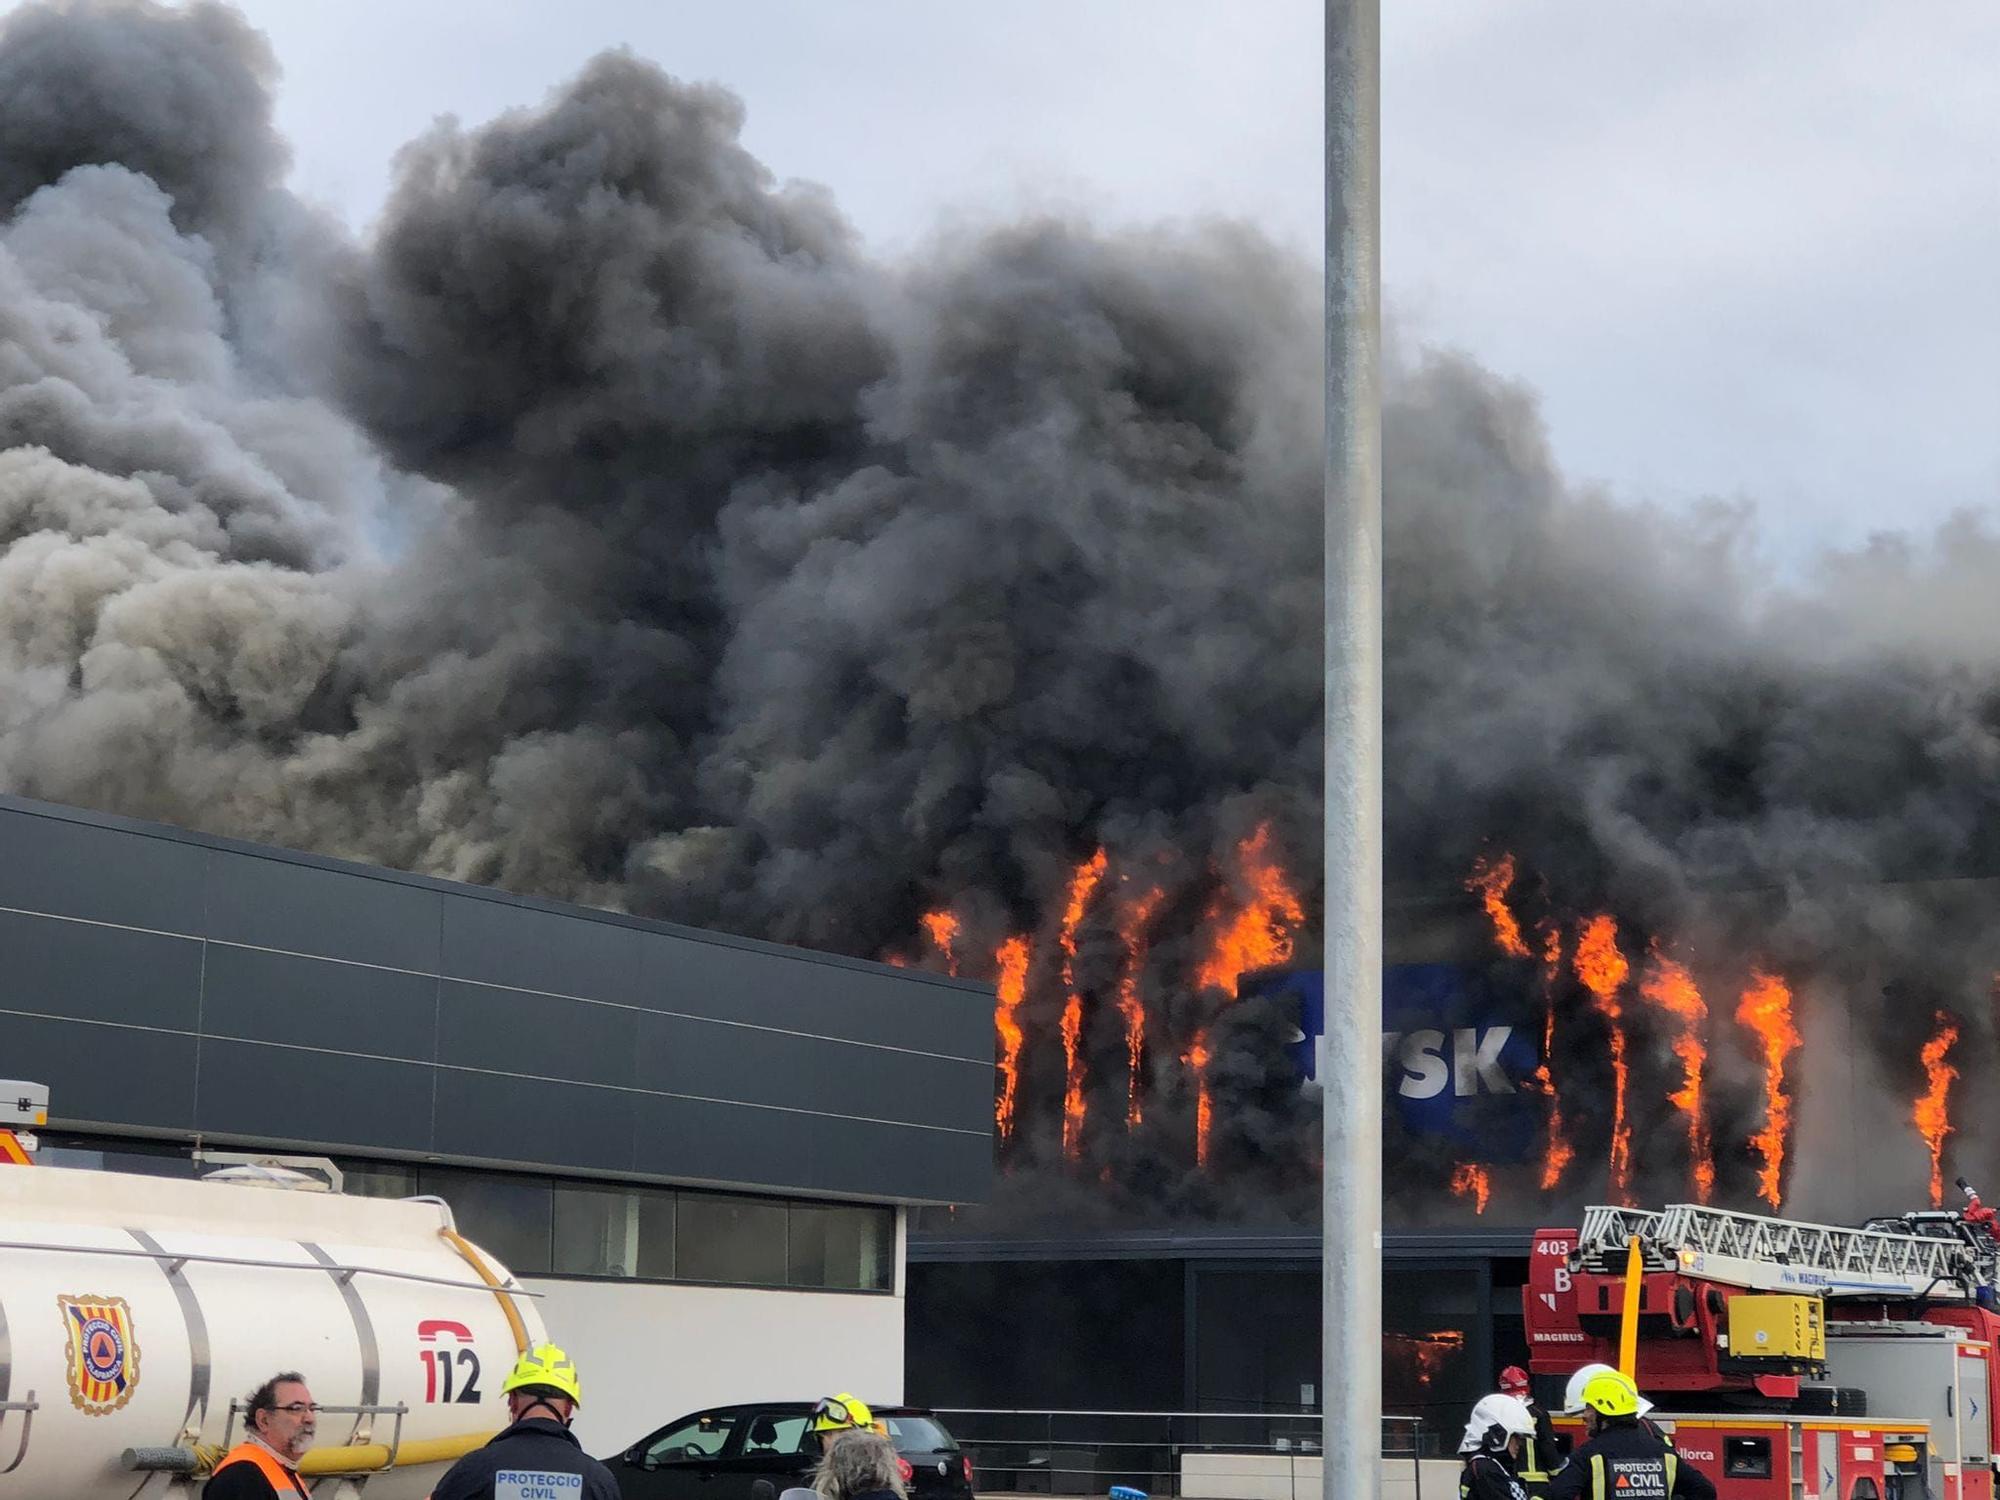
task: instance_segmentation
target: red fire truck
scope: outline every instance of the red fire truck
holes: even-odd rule
[[[1523,1302],[1532,1368],[1538,1374],[1566,1376],[1585,1362],[1617,1363],[1632,1244],[1638,1247],[1636,1377],[1680,1451],[1714,1479],[1724,1500],[1994,1500],[2000,1404],[1996,1399],[2000,1314],[1995,1312],[1996,1241],[1975,1195],[1968,1211],[1909,1214],[1855,1229],[1681,1204],[1654,1211],[1612,1207],[1588,1208],[1581,1228],[1538,1230]]]

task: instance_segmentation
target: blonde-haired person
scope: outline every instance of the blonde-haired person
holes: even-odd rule
[[[833,1434],[826,1443],[820,1462],[812,1474],[811,1488],[823,1500],[906,1500],[907,1491],[897,1454],[890,1440],[867,1429],[850,1429]]]

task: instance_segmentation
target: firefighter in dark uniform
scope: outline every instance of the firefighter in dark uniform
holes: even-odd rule
[[[1535,1424],[1534,1434],[1527,1439],[1519,1468],[1522,1478],[1530,1483],[1530,1488],[1560,1467],[1561,1459],[1550,1414],[1532,1395],[1529,1375],[1521,1366],[1511,1365],[1500,1371],[1498,1388],[1501,1393],[1517,1398],[1526,1406]]]
[[[1553,1478],[1547,1491],[1551,1500],[1716,1500],[1715,1484],[1641,1424],[1641,1398],[1630,1377],[1614,1370],[1593,1375],[1582,1391],[1587,1440],[1571,1454],[1567,1466]]]
[[[1534,1422],[1525,1404],[1513,1396],[1498,1392],[1482,1398],[1472,1409],[1458,1452],[1463,1460],[1459,1489],[1460,1500],[1528,1500],[1528,1493],[1518,1474],[1524,1446],[1534,1435]]]
[[[520,1500],[524,1495],[561,1493],[579,1500],[621,1500],[617,1482],[606,1466],[585,1454],[569,1428],[581,1399],[576,1367],[561,1348],[541,1343],[522,1355],[502,1387],[512,1424],[478,1449],[458,1460],[437,1483],[430,1500]]]

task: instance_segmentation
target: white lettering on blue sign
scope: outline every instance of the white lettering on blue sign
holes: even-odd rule
[[[1517,1091],[1500,1062],[1500,1054],[1514,1033],[1511,1026],[1457,1028],[1449,1032],[1439,1029],[1419,1029],[1406,1033],[1387,1033],[1384,1037],[1385,1050],[1404,1074],[1396,1083],[1397,1092],[1407,1099],[1426,1100],[1441,1096],[1449,1087],[1455,1097],[1470,1097],[1480,1093],[1506,1095]]]
[[[582,1493],[583,1479],[582,1475],[537,1471],[499,1470],[495,1477],[494,1500],[575,1500]]]

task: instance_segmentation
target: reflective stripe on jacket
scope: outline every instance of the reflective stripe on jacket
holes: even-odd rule
[[[274,1495],[295,1494],[303,1496],[309,1494],[296,1472],[283,1465],[262,1445],[246,1440],[231,1450],[216,1464],[215,1473],[237,1463],[250,1463],[259,1468],[271,1486]]]

